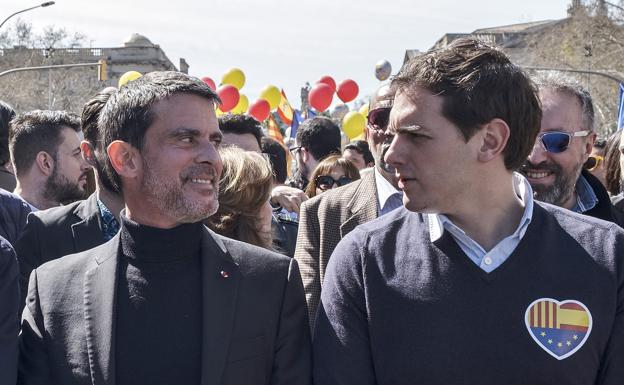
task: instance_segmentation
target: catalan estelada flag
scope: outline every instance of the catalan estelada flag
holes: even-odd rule
[[[293,110],[287,99],[283,89],[281,91],[281,100],[277,108],[277,111],[282,121],[287,125],[291,125],[293,118]]]
[[[279,128],[277,123],[271,114],[270,116],[269,114],[268,123],[268,128],[267,133],[270,138],[274,139],[279,142],[283,145],[284,144],[283,137],[283,136]]]
[[[588,308],[580,302],[573,300],[558,301],[550,298],[542,298],[533,302],[527,309],[525,315],[525,323],[532,337],[542,349],[557,359],[561,360],[575,353],[585,342],[591,332],[592,322],[591,314]]]

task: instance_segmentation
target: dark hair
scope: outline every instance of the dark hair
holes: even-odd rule
[[[108,145],[117,139],[128,143],[137,149],[142,150],[147,129],[151,126],[156,117],[153,110],[155,104],[177,94],[189,94],[202,97],[211,102],[220,103],[220,99],[214,91],[199,79],[180,72],[170,71],[159,71],[149,73],[122,86],[117,93],[112,95],[101,111],[98,123],[99,128],[98,155],[105,172],[114,185],[113,191],[121,192],[121,179],[112,166],[106,152]]]
[[[357,152],[363,156],[364,162],[367,166],[370,163],[374,163],[374,158],[370,150],[369,146],[367,142],[363,140],[356,140],[358,141],[353,141],[346,145],[343,151],[349,149],[353,150]]]
[[[9,142],[9,124],[11,120],[15,115],[15,111],[11,106],[4,102],[0,100],[0,166],[4,165],[10,161]]]
[[[607,145],[607,139],[601,138],[597,138],[594,143],[593,146],[593,148],[595,148],[602,151],[600,151],[604,156],[604,152]]]
[[[90,143],[94,149],[98,151],[97,146],[99,136],[98,121],[100,113],[108,100],[117,90],[115,87],[107,87],[94,96],[93,98],[86,102],[83,108],[81,116],[81,122],[84,139]],[[93,165],[97,173],[98,179],[107,190],[116,191],[113,183],[108,177],[104,171],[101,160],[102,156],[93,158]]]
[[[298,145],[305,148],[318,161],[332,154],[336,154],[340,155],[341,151],[341,140],[340,129],[331,119],[324,117],[314,117],[303,122],[299,127],[296,134],[296,138]]]
[[[454,41],[447,47],[418,56],[406,63],[392,81],[392,86],[401,92],[412,87],[421,87],[443,98],[442,115],[457,126],[467,142],[484,124],[496,118],[502,119],[510,127],[510,135],[503,152],[506,169],[513,170],[519,168],[525,161],[533,147],[541,125],[541,109],[535,87],[529,78],[518,66],[514,65],[502,51],[473,38],[462,38]]]
[[[277,141],[269,137],[263,137],[261,143],[261,149],[263,153],[267,154],[272,168],[275,181],[280,184],[284,184],[287,178],[287,157],[286,148]]]
[[[33,164],[37,153],[44,151],[47,153],[55,160],[57,159],[58,146],[62,143],[62,129],[69,128],[77,132],[80,132],[80,118],[75,114],[64,111],[51,111],[35,110],[30,112],[17,115],[10,123],[9,138],[9,148],[16,175],[21,176],[28,172]]]
[[[339,155],[330,155],[319,162],[312,173],[311,178],[305,190],[306,195],[310,198],[316,196],[316,187],[317,189],[316,180],[317,176],[324,175],[328,175],[334,167],[338,166],[342,168],[346,176],[352,180],[352,181],[360,179],[360,173],[356,166],[353,163]]]
[[[619,147],[621,135],[621,131],[617,131],[608,138],[604,152],[605,186],[608,192],[612,195],[618,195],[621,191],[621,184],[620,152]]]
[[[261,140],[263,137],[262,127],[258,121],[252,117],[247,115],[235,114],[228,113],[219,117],[218,120],[220,130],[224,133],[236,134],[237,135],[249,134],[253,135],[258,143],[258,146],[261,147]]]

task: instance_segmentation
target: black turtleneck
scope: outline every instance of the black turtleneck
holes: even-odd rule
[[[116,346],[116,384],[121,385],[200,384],[201,366],[202,316],[201,272],[200,250],[202,225],[198,223],[181,225],[172,229],[160,229],[138,224],[121,215],[119,281],[117,303]]]

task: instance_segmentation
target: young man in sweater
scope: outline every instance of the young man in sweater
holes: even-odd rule
[[[314,376],[316,384],[617,384],[624,378],[624,272],[621,259],[624,254],[624,232],[616,225],[533,201],[530,183],[513,171],[521,165],[532,148],[540,125],[541,113],[536,92],[528,77],[501,52],[473,39],[459,39],[447,48],[425,54],[406,64],[392,82],[397,91],[390,119],[390,131],[396,134],[385,159],[396,168],[405,207],[359,227],[342,239],[328,263],[314,335]]]

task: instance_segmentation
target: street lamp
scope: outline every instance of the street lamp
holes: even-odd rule
[[[0,24],[0,28],[11,18],[16,15],[25,12],[41,7],[47,7],[55,4],[55,1],[48,1],[38,5],[28,8],[18,11],[14,13],[9,16],[1,23]]]

